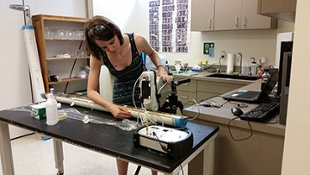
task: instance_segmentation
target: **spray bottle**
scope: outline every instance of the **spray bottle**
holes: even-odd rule
[[[252,59],[251,66],[251,75],[255,75],[253,76],[257,75],[257,62],[255,61],[255,57],[251,57],[250,59]]]

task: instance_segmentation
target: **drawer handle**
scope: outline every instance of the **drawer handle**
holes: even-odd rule
[[[188,97],[186,96],[179,96],[182,98],[188,99]]]
[[[238,17],[235,17],[235,25],[238,29],[239,19]]]
[[[209,26],[208,24],[210,30],[212,27],[212,19],[209,19]]]
[[[190,84],[186,83],[181,85],[185,86],[188,86]]]
[[[243,26],[246,27],[247,27],[247,19],[248,18],[244,17]]]

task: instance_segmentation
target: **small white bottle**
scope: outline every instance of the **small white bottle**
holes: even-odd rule
[[[50,94],[47,94],[47,101],[45,102],[46,110],[46,121],[47,125],[51,125],[50,126],[57,124],[59,120],[58,118],[57,105],[57,101],[55,99],[53,94],[52,93],[48,93]]]

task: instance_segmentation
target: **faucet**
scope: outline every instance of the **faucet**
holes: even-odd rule
[[[243,74],[242,73],[242,54],[239,52],[237,55],[237,59],[238,59],[240,63],[240,66],[239,75]]]

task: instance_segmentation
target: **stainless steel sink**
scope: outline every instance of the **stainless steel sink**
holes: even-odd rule
[[[212,74],[205,76],[207,77],[222,78],[238,79],[241,80],[251,80],[253,81],[258,79],[260,78],[256,76],[252,76],[238,75],[227,74],[215,73],[217,74]]]

